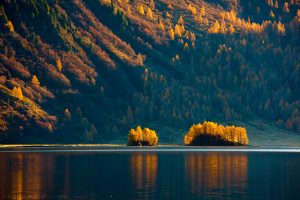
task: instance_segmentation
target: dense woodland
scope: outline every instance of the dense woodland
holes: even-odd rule
[[[58,142],[69,143],[79,142],[88,143],[103,142],[126,137],[128,129],[137,125],[155,127],[159,136],[161,127],[169,127],[174,130],[186,130],[193,124],[208,120],[212,120],[226,124],[236,121],[246,122],[252,119],[266,120],[281,128],[296,132],[300,132],[300,5],[298,1],[290,0],[251,0],[247,1],[229,0],[149,0],[73,0],[69,1],[55,0],[2,0],[0,6],[0,143]]]

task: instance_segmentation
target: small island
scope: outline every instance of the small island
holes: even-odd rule
[[[128,146],[156,146],[158,141],[158,138],[155,131],[148,128],[146,128],[142,129],[141,126],[139,126],[135,129],[131,129],[129,132],[128,139]]]
[[[195,146],[231,146],[248,145],[248,138],[245,127],[227,126],[219,125],[219,124],[212,122],[208,122],[206,121],[202,124],[193,125],[185,136],[184,138],[184,142],[186,145]]]

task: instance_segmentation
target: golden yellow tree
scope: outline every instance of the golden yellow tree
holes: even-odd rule
[[[165,30],[164,24],[160,21],[159,25],[158,23],[159,28],[163,31]]]
[[[168,12],[166,12],[166,18],[172,18],[172,15]]]
[[[173,28],[169,29],[168,34],[170,39],[173,40],[175,39],[175,33],[173,29],[171,29]]]
[[[178,20],[177,24],[179,25],[183,25],[184,24],[184,20],[182,16],[180,16],[180,18]]]
[[[187,51],[188,49],[189,51],[189,46],[187,42],[186,44],[185,42],[184,47],[183,49]]]
[[[229,34],[234,34],[235,30],[232,24],[231,24],[229,28]]]
[[[158,142],[158,138],[155,131],[148,128],[146,128],[142,129],[139,125],[136,129],[130,129],[128,136],[128,145],[131,146],[140,146],[144,145],[149,146],[156,146],[157,142]]]
[[[23,99],[23,95],[21,87],[17,86],[19,87],[14,87],[11,93],[11,95],[21,100]]]
[[[14,27],[11,21],[8,21],[6,25],[8,28],[10,32],[14,32],[14,30],[15,32]]]
[[[56,62],[56,66],[59,72],[61,72],[63,67],[60,59],[57,59]]]
[[[154,0],[151,0],[150,3],[150,7],[153,11],[155,8],[155,4]]]
[[[32,80],[31,78],[31,83],[34,85],[40,85],[40,83],[36,75],[33,75]]]
[[[142,15],[144,15],[145,14],[144,9],[142,5],[139,5],[138,8],[138,12]]]
[[[200,15],[202,18],[205,14],[205,9],[203,5],[200,10]]]
[[[217,21],[208,29],[208,33],[213,34],[218,33],[220,30],[220,25],[218,21]]]
[[[273,18],[275,17],[274,12],[271,10],[269,14],[270,17]]]
[[[182,34],[180,26],[178,24],[176,25],[175,26],[175,35],[179,37],[182,37]]]
[[[201,141],[197,140],[198,137],[203,136],[207,136],[214,137],[219,140],[230,143],[231,144],[238,144],[247,145],[249,141],[247,136],[246,129],[242,127],[228,126],[219,125],[219,124],[213,122],[209,122],[205,121],[205,122],[201,124],[193,125],[185,136],[184,139],[184,143],[187,145],[199,145],[199,143],[203,144],[210,141],[204,141],[206,140],[202,137]]]
[[[194,16],[197,12],[196,7],[195,7],[190,4],[189,4],[187,8]]]
[[[148,17],[146,18],[152,19],[153,17],[152,11],[149,7],[147,10],[146,16]]]

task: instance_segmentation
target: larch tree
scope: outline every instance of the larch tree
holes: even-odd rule
[[[151,0],[150,2],[150,6],[151,10],[154,10],[155,8],[155,4],[154,0]]]
[[[273,18],[275,17],[274,12],[271,10],[269,14],[270,17]]]
[[[33,75],[32,80],[31,78],[31,83],[34,85],[40,85],[40,83],[36,75]]]
[[[71,121],[71,114],[68,108],[66,108],[64,112],[64,121],[69,121],[67,122]]]
[[[152,10],[149,8],[148,7],[146,14],[147,18],[152,19],[153,19],[153,17]]]
[[[235,30],[232,24],[229,26],[228,32],[229,30],[229,34],[234,34]]]
[[[217,21],[208,29],[208,33],[213,34],[215,34],[219,32],[220,30],[220,25],[218,21]]]
[[[61,72],[63,68],[62,64],[60,59],[57,59],[56,62],[56,66],[59,72]]]
[[[283,7],[283,11],[287,13],[290,11],[288,2],[285,2]]]
[[[23,95],[21,87],[17,86],[19,87],[14,87],[11,93],[11,95],[21,100],[24,98]]]
[[[140,5],[139,4],[138,9],[139,14],[144,15],[145,14],[144,9],[142,5]]]
[[[15,31],[14,28],[14,27],[11,21],[8,21],[6,25],[8,27],[9,31],[13,33]]]
[[[168,34],[170,39],[173,40],[175,39],[175,33],[173,29],[172,28],[168,30]]]

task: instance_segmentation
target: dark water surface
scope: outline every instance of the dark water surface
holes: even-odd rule
[[[244,149],[236,151],[240,149],[222,149],[206,148],[201,152],[188,147],[188,152],[184,152],[184,148],[160,148],[155,150],[146,148],[139,149],[114,147],[114,148],[56,148],[51,147],[45,148],[29,148],[0,149],[0,199],[164,199],[291,199],[300,199],[300,151],[287,152],[268,150],[270,151],[255,151]]]

